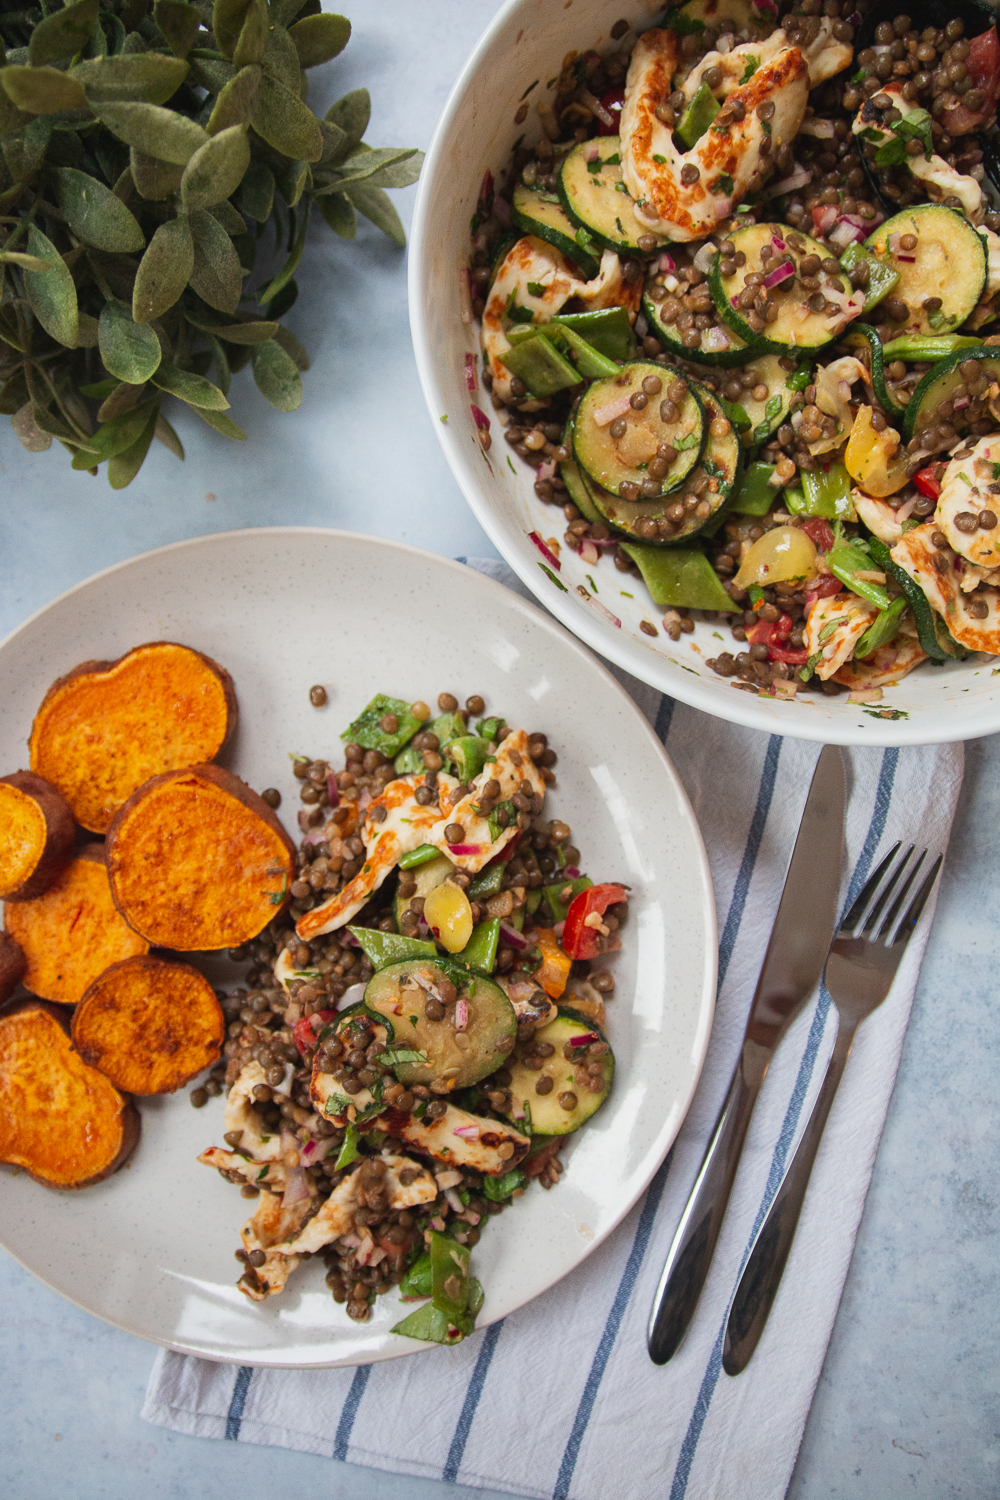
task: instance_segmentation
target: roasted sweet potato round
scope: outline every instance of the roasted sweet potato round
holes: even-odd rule
[[[82,827],[104,834],[116,810],[135,789],[155,774],[212,760],[233,732],[238,713],[230,674],[210,658],[186,646],[170,642],[155,642],[138,646],[114,662],[86,661],[52,684],[37,713],[29,742],[31,767],[60,790]]]
[[[22,980],[27,969],[27,961],[24,953],[19,944],[7,933],[0,931],[0,1005],[8,1000]]]
[[[28,963],[24,978],[26,988],[43,999],[69,1004],[76,1004],[92,981],[112,964],[124,958],[145,954],[150,944],[128,925],[114,905],[102,844],[86,848],[67,864],[52,886],[43,895],[31,900],[6,905],[4,913],[5,930],[22,948]]]
[[[73,1014],[72,1038],[83,1060],[96,1067],[123,1091],[142,1096],[173,1092],[218,1059],[225,1036],[225,1021],[213,988],[200,972],[186,964],[170,963],[154,956],[129,958],[111,966],[91,984]]]
[[[74,842],[75,826],[72,812],[62,795],[45,779],[29,771],[19,771],[0,779],[0,899],[11,901],[32,899],[47,890],[65,864]]]
[[[295,866],[294,846],[270,807],[235,775],[216,766],[204,765],[153,777],[129,797],[109,826],[107,841],[108,868],[114,900],[128,924],[153,944],[179,951],[214,950],[237,946],[257,936],[286,903]]]
[[[0,1161],[20,1166],[39,1182],[62,1189],[83,1188],[109,1175],[129,1157],[139,1138],[140,1120],[136,1107],[100,1072],[89,1065],[74,1051],[65,1023],[54,1007],[32,999],[0,1016]]]

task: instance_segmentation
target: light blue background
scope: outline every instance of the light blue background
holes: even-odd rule
[[[992,945],[1000,871],[1000,745],[993,739],[972,743],[953,842],[894,1095],[844,1297],[789,1494],[796,1500],[994,1499],[1000,1490],[997,1350],[1000,1345],[997,1190],[1000,1035]],[[206,532],[283,523],[339,526],[398,538],[450,555],[495,555],[448,472],[420,393],[409,341],[404,257],[364,226],[355,245],[345,245],[319,225],[312,233],[299,280],[310,292],[286,319],[314,357],[299,413],[280,415],[263,402],[247,372],[233,380],[233,415],[252,440],[230,445],[181,408],[170,415],[189,453],[183,465],[157,444],[132,487],[116,495],[100,480],[70,473],[63,449],[28,456],[0,423],[0,637],[72,583],[140,551]],[[0,1494],[13,1500],[198,1500],[271,1500],[295,1494],[361,1500],[436,1500],[489,1493],[394,1476],[289,1451],[185,1438],[142,1423],[138,1414],[154,1350],[63,1302],[0,1252]],[[314,78],[312,101],[323,106],[350,88],[367,85],[373,96],[372,144],[427,145],[453,79],[496,8],[492,0],[382,0],[349,10],[356,32],[345,55]],[[408,223],[414,189],[394,196]],[[735,1472],[725,1500],[740,1495],[744,1478]]]

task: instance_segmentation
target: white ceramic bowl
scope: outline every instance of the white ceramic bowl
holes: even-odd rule
[[[513,592],[449,560],[395,543],[313,528],[267,528],[204,537],[162,548],[100,573],[54,601],[0,644],[0,766],[25,766],[25,742],[36,707],[50,682],[82,659],[113,659],[143,640],[174,639],[196,646],[227,666],[234,679],[241,717],[223,761],[255,787],[276,786],[284,798],[278,815],[294,830],[298,794],[289,753],[341,754],[338,734],[375,691],[402,692],[431,701],[441,690],[485,695],[489,709],[551,734],[560,755],[551,812],[569,821],[594,877],[624,879],[634,890],[623,950],[611,960],[618,980],[606,1027],[618,1064],[609,1104],[566,1149],[566,1177],[553,1194],[534,1190],[476,1247],[474,1264],[487,1292],[479,1327],[498,1320],[570,1271],[605,1238],[640,1196],[678,1132],[698,1079],[712,1021],[716,974],[715,913],[706,856],[689,803],[661,744],[628,695],[577,641]],[[196,1112],[184,1091],[141,1101],[142,1138],[126,1169],[84,1191],[59,1193],[0,1166],[0,1244],[55,1289],[116,1326],[181,1351],[240,1364],[296,1366],[349,1365],[399,1357],[425,1347],[389,1333],[401,1314],[397,1295],[380,1298],[369,1324],[355,1324],[330,1300],[319,1260],[299,1270],[281,1296],[255,1306],[236,1290],[233,1254],[248,1205],[195,1158],[208,1144],[222,1144],[222,1099]],[[311,683],[325,683],[330,702],[316,710],[307,695]],[[212,960],[209,972],[228,983],[236,979]]]
[[[431,416],[452,469],[472,509],[500,552],[547,608],[593,648],[648,683],[697,708],[757,729],[839,744],[917,744],[972,738],[1000,731],[1000,684],[993,659],[981,656],[944,667],[923,666],[887,692],[882,706],[905,714],[895,721],[847,703],[846,694],[831,699],[812,692],[788,703],[737,690],[705,666],[705,659],[733,645],[727,629],[703,622],[675,645],[661,631],[655,639],[640,632],[642,618],[658,624],[660,615],[639,580],[625,585],[635,598],[622,596],[623,577],[606,558],[595,570],[564,546],[561,553],[560,590],[544,573],[529,531],[561,539],[565,526],[559,509],[540,502],[533,493],[533,471],[509,454],[487,392],[468,393],[465,375],[465,354],[479,351],[477,327],[462,324],[459,276],[469,254],[470,223],[485,170],[499,176],[519,135],[532,142],[541,134],[534,103],[550,97],[567,53],[609,46],[608,28],[623,14],[641,31],[662,14],[662,0],[613,6],[605,0],[509,0],[480,42],[450,96],[425,162],[413,221],[410,269],[410,315],[417,364]],[[481,451],[470,403],[476,402],[491,419],[493,443],[488,455]],[[587,572],[596,578],[599,599],[622,624],[615,626],[577,588],[593,593]],[[515,119],[523,96],[534,81],[526,120]]]

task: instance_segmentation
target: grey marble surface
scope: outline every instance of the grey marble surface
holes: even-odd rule
[[[1000,1036],[990,933],[997,927],[991,894],[1000,882],[1000,744],[994,739],[972,743],[952,847],[893,1099],[847,1286],[789,1494],[796,1500],[986,1499],[1000,1493],[997,1347],[1000,1331],[996,1173]],[[317,290],[318,308],[295,307],[288,321],[314,355],[302,409],[292,416],[271,411],[245,374],[233,382],[233,416],[252,436],[247,445],[229,445],[183,411],[174,419],[189,454],[184,465],[158,447],[131,488],[116,495],[99,480],[71,474],[63,451],[29,457],[1,423],[0,637],[72,583],[137,552],[208,531],[274,524],[324,524],[392,536],[450,555],[493,553],[446,468],[421,397],[409,344],[404,258],[364,228],[352,247],[318,229],[309,243],[302,283]],[[0,1252],[0,1494],[23,1500],[124,1500],[139,1491],[147,1500],[263,1500],[294,1493],[331,1494],[346,1500],[432,1500],[489,1493],[389,1475],[296,1453],[185,1438],[145,1424],[137,1416],[154,1351],[62,1301]],[[355,38],[315,88],[331,98],[363,82],[374,96],[372,143],[426,145],[452,80],[495,8],[492,0],[381,0],[354,11]],[[746,1492],[749,1477],[735,1472],[719,1498]],[[413,189],[396,196],[407,220]]]

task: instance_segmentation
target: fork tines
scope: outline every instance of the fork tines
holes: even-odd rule
[[[924,848],[911,865],[916,846],[911,844],[897,862],[896,858],[902,846],[898,841],[884,857],[869,878],[841,924],[838,936],[845,938],[858,936],[890,946],[907,941],[918,921],[935,881],[943,860],[942,854],[937,856],[908,907],[903,911],[908,894],[929,852]]]

